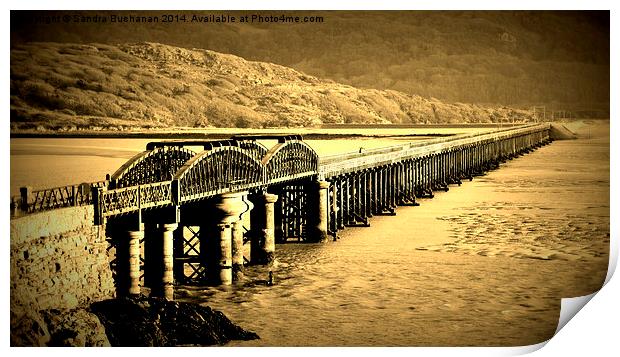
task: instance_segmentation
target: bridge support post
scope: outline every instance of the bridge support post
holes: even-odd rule
[[[314,242],[326,242],[328,239],[328,190],[330,186],[330,183],[326,181],[315,181],[315,190],[313,193],[314,196],[312,200],[314,206],[309,218],[312,219],[308,234],[308,238]]]
[[[233,281],[238,281],[243,278],[244,264],[244,223],[248,214],[254,206],[251,201],[248,201],[247,192],[244,192],[242,196],[242,200],[245,206],[244,211],[240,214],[239,219],[232,224],[232,259]]]
[[[178,258],[184,256],[185,245],[184,232],[184,225],[179,225],[178,229],[173,232],[173,250],[174,254],[173,258],[178,260],[173,266],[174,274],[174,279],[179,282],[184,283],[185,277],[184,269],[186,265],[181,261],[179,262]]]
[[[206,277],[208,282],[214,285],[231,285],[233,280],[232,235],[232,226],[233,222],[238,221],[240,214],[244,211],[247,206],[242,200],[242,196],[246,193],[243,192],[239,193],[229,193],[220,195],[215,206],[215,220],[207,227],[201,228],[201,244],[200,248],[202,264],[206,267]]]
[[[154,285],[151,291],[151,296],[162,297],[168,300],[173,300],[174,285],[173,266],[173,255],[174,233],[178,226],[175,222],[171,224],[159,224],[155,230],[153,239],[157,240],[157,247],[160,252],[159,256],[157,258],[161,259],[161,264],[157,264],[156,276],[154,280]]]
[[[214,285],[232,285],[232,250],[231,223],[219,223],[215,225],[212,240],[212,245],[209,247],[207,265],[207,280]]]
[[[137,230],[135,231],[126,231],[127,236],[119,245],[120,250],[117,254],[117,259],[119,259],[119,267],[118,274],[119,274],[117,295],[121,296],[140,295],[140,242],[144,235],[144,230]]]
[[[264,195],[260,196],[258,200],[255,204],[255,209],[252,216],[252,229],[253,231],[251,249],[251,260],[252,264],[269,264],[275,259],[275,214],[274,205],[278,198],[277,195],[265,193]]]
[[[243,275],[244,266],[243,265],[244,262],[243,257],[243,224],[242,220],[238,220],[232,224],[232,265],[233,281],[238,281],[242,279]]]

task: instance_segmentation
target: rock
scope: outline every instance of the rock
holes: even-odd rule
[[[62,297],[61,297],[64,302],[65,306],[71,308],[75,307],[78,305],[78,301],[75,295],[74,294],[66,293],[68,294],[63,294]],[[82,286],[87,286],[84,284],[82,284]]]
[[[168,346],[191,345],[221,345],[233,340],[248,340],[260,338],[255,333],[244,330],[230,321],[223,313],[197,304],[167,301],[166,299],[141,297],[119,298],[98,302],[91,305],[92,311],[98,316],[105,327],[111,346]]]
[[[46,322],[51,338],[47,345],[50,346],[68,346],[91,347],[103,347],[110,346],[104,327],[101,323],[96,315],[82,308],[67,310],[58,310],[54,309],[43,311],[42,314]]]
[[[112,299],[95,303],[91,305],[91,309],[100,319],[106,329],[106,333],[112,346],[170,346],[165,336],[163,335],[157,325],[156,318],[152,317],[148,310],[148,306],[135,300],[127,299]]]
[[[30,310],[23,310],[11,309],[10,334],[11,346],[16,347],[45,346],[50,340],[50,335],[46,325],[42,317],[38,312]]]

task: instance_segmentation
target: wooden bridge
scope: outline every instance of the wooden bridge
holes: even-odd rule
[[[471,134],[465,134],[359,152],[321,157],[297,135],[267,136],[235,136],[230,139],[214,141],[165,141],[148,143],[145,151],[135,156],[104,181],[91,187],[75,186],[36,192],[24,192],[16,206],[28,211],[37,206],[44,210],[47,196],[50,208],[69,205],[94,204],[94,224],[104,226],[115,256],[112,263],[119,295],[138,294],[141,286],[150,288],[152,294],[172,299],[174,282],[186,283],[230,284],[241,277],[246,264],[268,264],[274,259],[275,243],[293,239],[309,242],[322,242],[349,226],[369,226],[373,215],[394,215],[399,205],[416,205],[418,197],[432,197],[435,190],[448,190],[448,186],[498,167],[500,163],[530,151],[549,142],[550,124],[536,124]],[[258,141],[278,139],[276,146],[268,149]]]

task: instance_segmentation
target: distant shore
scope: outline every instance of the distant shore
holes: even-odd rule
[[[147,129],[143,128],[127,128],[123,130],[99,129],[59,130],[41,130],[31,129],[11,130],[10,138],[114,138],[121,139],[125,138],[158,139],[202,139],[209,140],[228,139],[232,136],[241,134],[262,135],[302,135],[304,139],[317,140],[326,140],[348,138],[382,138],[391,137],[414,138],[443,137],[458,134],[454,129],[489,129],[525,125],[530,123],[459,123],[455,124],[326,124],[319,127],[304,128],[300,127],[266,128],[203,128],[179,127]],[[610,119],[565,119],[554,122],[573,123],[606,121]],[[401,133],[408,128],[416,131],[409,133]],[[360,130],[374,130],[378,131],[360,133]],[[393,132],[397,130],[401,132]]]
[[[462,123],[458,124],[378,124],[371,125],[359,124],[327,124],[319,127],[305,128],[208,128],[200,129],[183,127],[150,129],[138,128],[128,128],[124,130],[96,129],[62,130],[37,130],[33,129],[23,130],[11,130],[10,138],[145,138],[168,139],[205,139],[209,140],[228,139],[233,135],[244,134],[261,135],[286,134],[300,134],[306,139],[321,139],[325,140],[352,137],[372,138],[393,137],[421,137],[440,137],[454,135],[455,131],[449,129],[464,129],[481,128],[488,129],[523,125],[528,123]],[[390,130],[415,129],[416,133],[394,133]],[[371,133],[360,133],[359,130],[375,130]]]
[[[207,133],[203,132],[169,131],[126,131],[122,132],[116,131],[47,131],[43,132],[33,131],[29,131],[11,132],[10,138],[112,138],[121,139],[125,138],[132,139],[140,138],[157,139],[201,139],[208,140],[229,139],[233,135],[249,133],[232,129],[231,132],[213,132]],[[310,132],[301,134],[304,139],[317,139],[326,140],[356,137],[369,138],[395,137],[412,138],[444,137],[454,135],[454,133],[423,133],[401,134],[386,133],[378,134],[342,133],[328,133]],[[251,135],[269,135],[280,134],[284,135],[291,134],[295,131],[284,129],[278,132],[270,131],[252,131]]]

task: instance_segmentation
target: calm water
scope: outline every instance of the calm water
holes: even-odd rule
[[[236,323],[259,334],[261,340],[230,343],[234,346],[314,346],[525,345],[541,342],[551,337],[556,328],[561,298],[589,294],[600,287],[606,273],[609,244],[609,135],[607,126],[587,127],[587,137],[572,141],[558,141],[535,152],[502,165],[501,169],[437,194],[433,200],[421,200],[421,207],[398,207],[397,217],[373,217],[370,228],[348,228],[340,233],[340,240],[324,244],[286,244],[277,246],[277,260],[273,268],[275,284],[269,287],[264,284],[269,267],[248,268],[245,280],[231,287],[215,288],[177,288],[177,300],[204,303],[222,311]],[[144,147],[145,140],[79,140],[80,154],[76,155],[75,144],[51,139],[19,142],[12,140],[11,186],[18,187],[24,179],[45,186],[100,179]],[[332,143],[315,145],[320,153],[327,153],[343,145]],[[43,174],[20,176],[29,171],[28,165],[45,168]],[[53,150],[34,149],[28,145],[40,146],[52,145]],[[362,144],[382,146],[385,142],[369,140]],[[108,152],[107,156],[95,156],[91,152]],[[362,145],[358,142],[349,142],[352,148]]]

